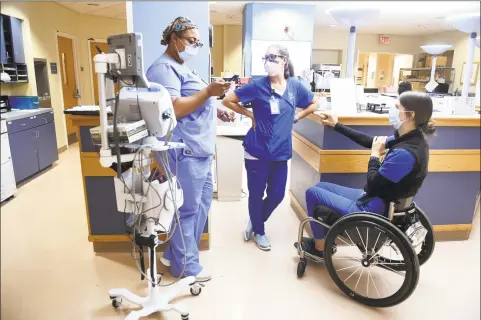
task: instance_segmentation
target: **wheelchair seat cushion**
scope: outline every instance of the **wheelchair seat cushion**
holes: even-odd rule
[[[314,218],[329,225],[333,225],[338,219],[342,217],[342,215],[335,211],[330,208],[323,205],[317,205],[314,211],[313,218]]]

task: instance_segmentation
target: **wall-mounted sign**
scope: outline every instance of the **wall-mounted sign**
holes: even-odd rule
[[[380,44],[389,44],[390,42],[390,36],[384,35],[380,35],[380,36],[379,40]]]
[[[58,73],[57,68],[57,63],[50,63],[51,73],[52,74],[56,74]]]

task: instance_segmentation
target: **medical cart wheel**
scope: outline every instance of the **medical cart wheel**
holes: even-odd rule
[[[423,211],[417,207],[416,208],[417,217],[423,226],[427,231],[425,238],[422,244],[415,248],[414,249],[417,254],[420,266],[427,262],[432,255],[435,247],[435,243],[434,232],[432,225],[429,219]],[[391,268],[397,271],[405,271],[405,263],[401,260],[396,260],[389,258],[383,257],[379,257],[384,261],[391,264]]]
[[[201,294],[202,288],[199,286],[195,286],[195,285],[190,288],[190,292],[193,296],[197,296]]]
[[[307,263],[308,262],[304,259],[301,259],[298,264],[297,269],[297,275],[299,278],[303,277],[304,274],[306,269]]]
[[[413,292],[417,285],[419,277],[419,261],[408,237],[389,221],[373,214],[365,213],[355,213],[342,218],[333,225],[326,236],[324,253],[326,266],[331,277],[336,284],[346,295],[363,304],[373,307],[390,307],[405,301]],[[397,250],[405,265],[405,271],[401,272],[393,269],[391,264],[379,259],[388,250]],[[332,255],[332,248],[338,242],[336,255]]]
[[[112,298],[111,296],[112,302],[112,306],[117,309],[118,308],[119,308],[122,303],[122,299],[120,298]]]

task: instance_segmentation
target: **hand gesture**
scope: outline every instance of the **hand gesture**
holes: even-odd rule
[[[333,127],[338,123],[338,118],[335,114],[329,113],[321,113],[321,116],[320,114],[322,124],[327,125]]]
[[[371,156],[378,157],[385,153],[386,149],[386,141],[387,137],[385,136],[376,136],[373,141],[371,152]]]
[[[214,96],[221,96],[225,94],[230,88],[232,83],[228,82],[224,82],[223,80],[221,80],[210,83],[207,88],[207,92],[211,97]]]
[[[221,121],[226,122],[234,122],[235,118],[235,113],[233,112],[228,113],[230,112],[224,110],[218,109],[217,112],[217,116]]]

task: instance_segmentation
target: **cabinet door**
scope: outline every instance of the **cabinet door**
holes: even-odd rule
[[[44,169],[51,165],[58,160],[58,152],[56,139],[55,126],[53,122],[34,128],[38,131],[37,138],[38,162],[40,170]]]
[[[37,128],[31,129],[9,135],[10,148],[14,170],[15,175],[15,179],[17,183],[34,174],[39,171],[39,168],[37,154],[37,140],[36,142]]]
[[[3,63],[7,63],[6,48],[4,30],[5,30],[3,24],[4,16],[2,15],[0,15],[0,62]]]
[[[23,41],[22,24],[22,20],[12,17],[10,17],[11,27],[11,33],[13,45],[13,57],[14,63],[18,63],[23,64],[25,63],[25,59]]]

